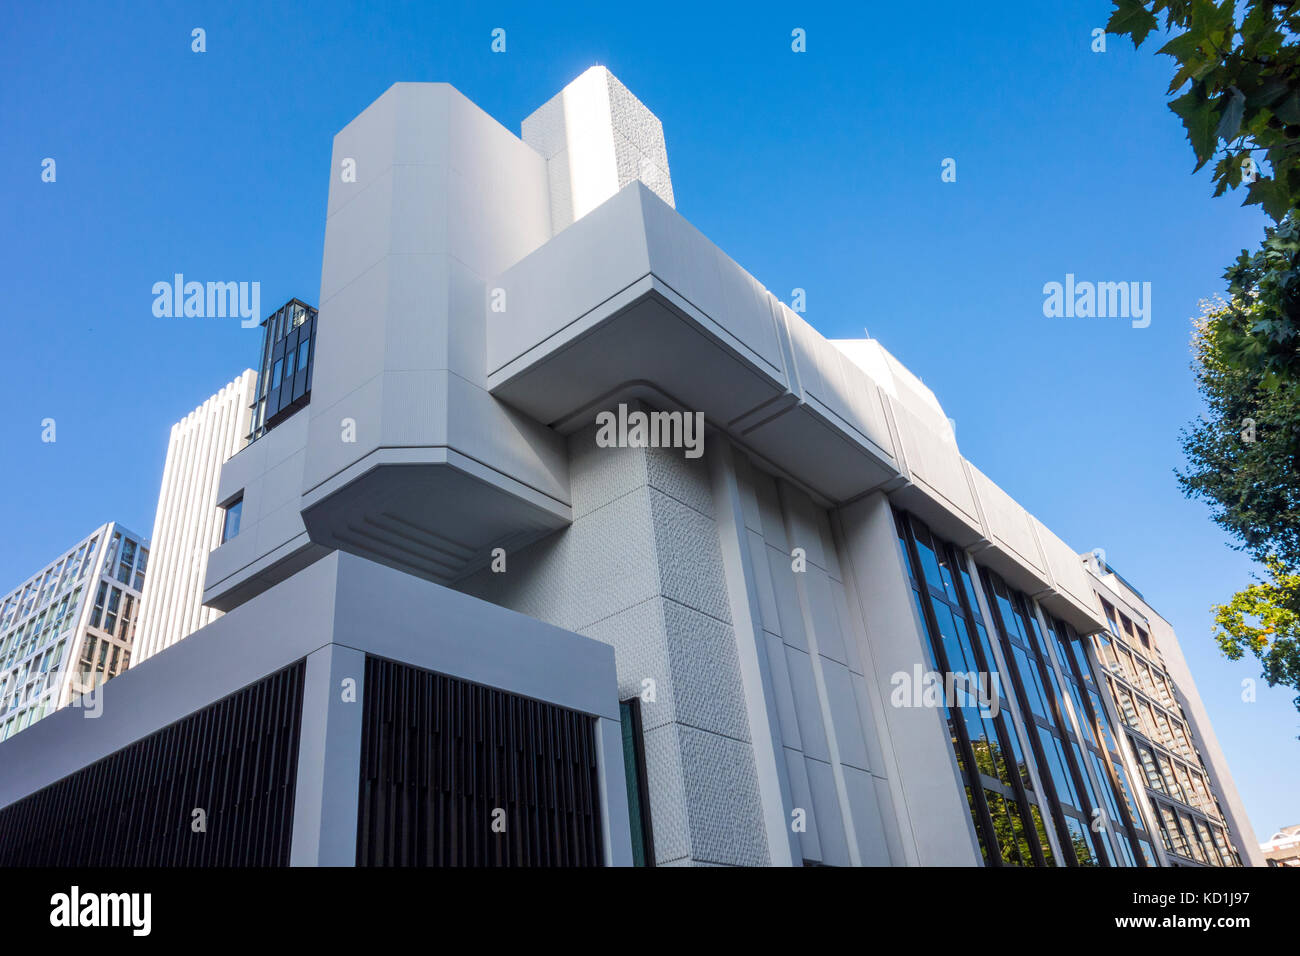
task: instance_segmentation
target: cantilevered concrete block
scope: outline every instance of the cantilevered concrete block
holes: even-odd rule
[[[597,65],[585,72],[522,122],[522,140],[546,158],[550,185],[552,230],[557,233],[592,210],[632,181],[642,181],[671,207],[674,201],[662,124],[636,97],[605,68]]]
[[[452,580],[500,546],[516,547],[569,522],[567,462],[560,437],[493,398],[485,389],[485,307],[492,297],[484,278],[512,264],[550,237],[545,161],[533,150],[447,84],[394,85],[335,138],[320,295],[321,314],[299,504],[310,540],[436,580]]]

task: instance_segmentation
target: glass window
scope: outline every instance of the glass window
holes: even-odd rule
[[[1221,860],[1210,835],[1207,825],[1199,819],[1194,819],[1194,823],[1199,841],[1203,849],[1204,856],[1211,865],[1222,866],[1226,864]]]
[[[1164,757],[1155,757],[1166,785],[1165,789],[1172,796],[1186,804],[1187,799],[1173,771],[1170,761]]]
[[[1150,749],[1142,745],[1136,745],[1135,747],[1147,778],[1147,784],[1152,790],[1164,791],[1164,784],[1153,755]]]
[[[142,547],[136,564],[135,575],[133,586],[136,591],[142,591],[144,582],[144,578],[147,568],[149,550]]]
[[[136,543],[128,538],[123,541],[117,575],[117,580],[121,583],[129,585],[131,578],[131,572],[136,553]]]
[[[1001,686],[988,653],[988,637],[979,621],[971,618],[978,613],[973,596],[964,590],[971,580],[962,563],[964,554],[931,534],[917,519],[898,513],[896,519],[904,563],[911,578],[918,623],[928,639],[921,643],[931,670],[940,674],[954,694],[941,705],[948,724],[955,760],[966,782],[965,791],[976,834],[985,862],[991,865],[1035,865],[1042,860],[1039,831],[1032,825],[1027,794],[1004,752],[1004,744],[1020,766],[1025,757],[1003,715],[981,714],[980,694]],[[976,688],[969,681],[986,681]]]
[[[1060,742],[1047,728],[1040,725],[1037,728],[1043,753],[1047,766],[1042,770],[1050,772],[1050,777],[1055,785],[1058,799],[1077,808],[1079,803]]]
[[[242,495],[226,507],[224,519],[222,539],[223,544],[237,536],[239,532],[242,512]]]
[[[646,773],[639,697],[620,702],[620,710],[625,777],[632,842],[634,866],[655,866]]]
[[[986,789],[984,793],[1002,861],[1007,864],[1017,866],[1033,865],[1033,860],[1022,821],[1018,813],[1014,812],[1010,803],[1001,794]]]
[[[914,537],[925,580],[932,587],[940,591],[944,589],[944,582],[928,531],[924,527],[917,525]]]
[[[310,338],[305,338],[298,347],[297,362],[297,367],[300,372],[306,369],[309,355]]]
[[[1187,842],[1190,847],[1192,855],[1199,863],[1209,863],[1194,826],[1190,817],[1184,813],[1180,813],[1178,817],[1183,829]]]
[[[134,599],[132,595],[126,594],[121,617],[121,626],[118,636],[124,641],[130,642],[133,637],[133,619]]]
[[[115,633],[122,593],[120,589],[115,587],[111,589],[105,616],[103,629],[111,634]]]
[[[279,388],[281,382],[281,378],[283,370],[283,358],[276,360],[272,370],[272,374],[270,386],[271,391]]]
[[[1076,858],[1080,866],[1093,867],[1100,865],[1093,851],[1092,846],[1085,832],[1083,824],[1074,817],[1066,817],[1066,824],[1069,831],[1071,844]]]
[[[108,584],[102,580],[99,585],[90,620],[90,625],[96,627],[101,626],[101,620]]]

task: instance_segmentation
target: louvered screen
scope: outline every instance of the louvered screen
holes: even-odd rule
[[[288,865],[289,860],[302,701],[303,665],[300,661],[0,810],[0,866],[229,866]],[[205,832],[194,831],[195,808],[206,811]]]
[[[421,866],[600,865],[602,861],[595,720],[588,715],[382,659],[366,657],[357,857],[357,864]]]

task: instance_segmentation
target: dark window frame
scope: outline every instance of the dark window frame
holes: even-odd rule
[[[639,697],[634,697],[620,702],[620,714],[623,738],[624,770],[630,798],[635,793],[637,804],[636,809],[629,801],[629,808],[634,866],[656,867],[653,834],[653,828],[645,753],[643,723]],[[633,767],[627,765],[629,735],[633,757]]]

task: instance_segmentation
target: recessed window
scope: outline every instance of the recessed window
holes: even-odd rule
[[[242,495],[225,507],[222,541],[223,544],[237,536],[239,532],[242,509]]]
[[[279,388],[283,370],[283,359],[278,359],[273,366],[270,388],[273,391]]]
[[[639,697],[620,702],[620,711],[625,775],[634,866],[654,866],[655,862],[641,718]]]

